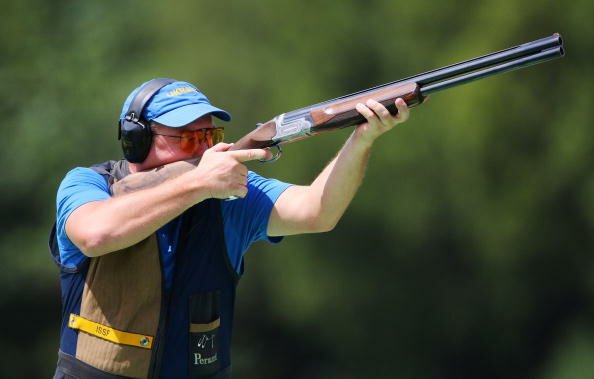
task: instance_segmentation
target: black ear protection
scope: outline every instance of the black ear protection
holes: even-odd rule
[[[152,133],[149,121],[142,116],[143,110],[152,97],[163,87],[176,81],[177,80],[166,78],[155,78],[143,85],[132,100],[123,120],[119,120],[118,136],[118,140],[121,140],[122,148],[124,156],[129,162],[136,163],[144,162],[149,152],[152,142]]]

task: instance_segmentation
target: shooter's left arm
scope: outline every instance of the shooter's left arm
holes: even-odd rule
[[[409,115],[408,107],[402,99],[397,99],[396,104],[398,111],[397,116],[392,116],[384,106],[374,100],[370,100],[364,104],[358,104],[356,110],[366,118],[367,122],[358,126],[335,157],[309,186],[291,186],[277,200],[272,211],[267,230],[269,236],[280,236],[305,233],[312,233],[328,231],[334,228],[350,204],[363,180],[372,145],[378,137],[408,119]]]

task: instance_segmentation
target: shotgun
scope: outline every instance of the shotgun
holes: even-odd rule
[[[254,130],[240,139],[232,146],[231,150],[274,147],[278,150],[272,160],[277,160],[281,153],[280,145],[315,135],[360,124],[366,121],[355,109],[356,103],[364,103],[369,99],[373,99],[383,104],[394,116],[397,111],[394,103],[397,98],[402,98],[410,108],[421,104],[428,95],[497,74],[522,68],[564,56],[565,52],[561,35],[556,33],[551,36],[454,64],[350,94],[278,115],[269,121],[258,125]],[[178,175],[194,167],[198,160],[171,163],[164,166],[168,169],[159,168],[140,173],[129,175],[112,187],[112,193],[124,193],[151,186]]]
[[[366,121],[355,109],[356,103],[364,103],[369,99],[373,99],[383,104],[394,116],[397,111],[394,103],[397,98],[402,98],[410,108],[421,104],[428,95],[453,87],[501,73],[518,69],[564,56],[563,41],[560,34],[556,33],[551,36],[472,59],[378,86],[351,94],[278,115],[271,120],[261,124],[254,130],[236,142],[231,149],[265,148],[279,145],[315,135],[360,124]]]

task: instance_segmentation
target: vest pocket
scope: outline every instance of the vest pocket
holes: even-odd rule
[[[220,308],[220,290],[215,290],[210,292],[193,295],[189,297],[189,368],[190,378],[201,378],[215,373],[220,370],[219,350]]]

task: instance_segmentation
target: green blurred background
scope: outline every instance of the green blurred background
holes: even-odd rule
[[[409,122],[382,138],[375,146],[365,182],[340,224],[332,233],[289,237],[277,247],[259,242],[249,252],[237,304],[233,352],[236,378],[500,378],[577,379],[594,377],[594,94],[592,1],[503,0],[430,2],[378,1],[83,1],[1,0],[0,47],[2,146],[0,157],[5,169],[1,187],[0,290],[1,315],[0,378],[50,378],[54,370],[58,338],[59,306],[58,272],[48,254],[45,241],[55,213],[55,190],[68,169],[120,157],[115,124],[126,95],[140,83],[154,77],[172,77],[196,83],[214,103],[233,112],[234,120],[227,127],[228,140],[233,141],[276,114],[560,32],[566,41],[567,57],[437,94],[413,112]],[[249,166],[264,175],[302,184],[310,182],[350,134],[347,130],[287,145],[280,162]]]

